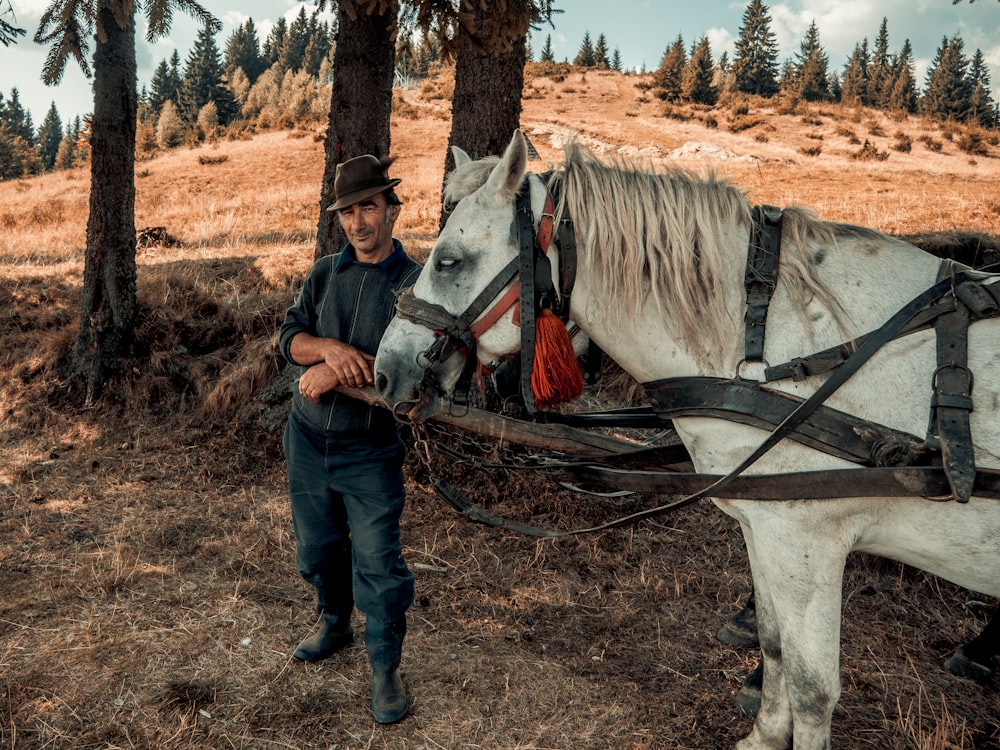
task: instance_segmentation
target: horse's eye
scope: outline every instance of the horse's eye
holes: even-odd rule
[[[442,258],[437,261],[436,266],[436,271],[447,271],[456,268],[460,265],[460,260],[456,258]]]

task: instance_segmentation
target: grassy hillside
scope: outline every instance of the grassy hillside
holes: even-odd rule
[[[280,367],[274,344],[275,331],[312,259],[323,158],[321,133],[279,132],[161,156],[137,166],[137,228],[162,227],[167,234],[137,250],[141,315],[135,354],[107,402],[86,411],[69,405],[56,376],[76,329],[84,254],[89,174],[81,169],[0,185],[0,468],[0,748],[32,748],[705,748],[730,747],[751,725],[730,703],[756,655],[720,645],[712,636],[750,589],[746,557],[736,524],[709,504],[602,536],[543,542],[459,522],[430,492],[427,472],[411,450],[403,541],[419,586],[403,666],[414,701],[413,715],[397,727],[374,727],[369,716],[366,662],[361,645],[316,667],[290,661],[292,647],[311,625],[312,596],[296,574],[278,426],[265,418],[270,384]],[[1000,146],[966,132],[917,118],[894,119],[866,110],[751,102],[717,110],[668,107],[651,95],[643,78],[532,66],[525,89],[523,127],[543,160],[530,166],[542,171],[572,133],[604,155],[718,172],[744,188],[752,202],[807,205],[829,218],[900,234],[965,231],[1000,237]],[[859,555],[851,559],[845,582],[844,696],[833,719],[836,748],[994,749],[1000,747],[999,684],[962,681],[941,669],[942,658],[979,631],[995,603],[903,566]],[[403,243],[422,259],[433,244],[449,123],[449,81],[438,78],[397,95],[392,139],[404,210],[397,228]],[[630,511],[633,500],[579,500],[534,473],[480,471],[461,467],[462,490],[503,512],[566,529]],[[435,439],[481,455],[517,458],[524,454],[458,433],[436,433]],[[589,395],[596,400],[621,395],[606,383]]]

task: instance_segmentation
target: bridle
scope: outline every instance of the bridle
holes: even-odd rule
[[[571,221],[565,214],[559,224],[559,294],[555,290],[548,253],[556,229],[554,212],[555,200],[551,191],[558,183],[553,180],[547,189],[541,215],[536,226],[531,206],[530,178],[542,178],[529,172],[516,195],[515,214],[519,251],[517,255],[494,277],[461,314],[453,315],[442,306],[416,297],[411,286],[397,295],[396,312],[402,318],[432,330],[435,336],[433,343],[416,358],[424,373],[417,386],[418,401],[402,401],[392,407],[397,419],[426,397],[430,390],[442,398],[445,393],[433,371],[435,365],[448,359],[457,353],[464,357],[465,362],[448,407],[468,408],[468,395],[478,362],[482,372],[488,373],[490,369],[478,361],[476,341],[513,308],[513,323],[519,327],[521,338],[521,394],[528,412],[534,411],[534,399],[531,384],[535,336],[535,320],[540,310],[549,309],[566,321],[568,317],[570,298],[576,274],[576,256]]]

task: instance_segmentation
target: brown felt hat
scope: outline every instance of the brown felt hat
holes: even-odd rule
[[[355,204],[398,185],[402,179],[389,179],[387,171],[395,158],[381,160],[372,155],[362,155],[343,162],[337,165],[334,184],[335,202],[328,210],[335,211]]]

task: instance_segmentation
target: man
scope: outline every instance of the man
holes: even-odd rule
[[[402,180],[388,178],[389,161],[366,155],[339,164],[334,182],[335,202],[329,210],[337,212],[349,242],[340,253],[319,259],[309,272],[300,293],[281,325],[279,343],[285,359],[302,369],[284,436],[298,571],[316,590],[319,629],[303,640],[292,656],[311,663],[327,658],[352,643],[351,617],[355,603],[366,616],[365,643],[371,666],[372,712],[377,723],[392,723],[404,718],[408,709],[407,694],[398,673],[406,624],[406,612],[414,599],[414,582],[400,550],[400,519],[405,500],[402,467],[405,450],[390,412],[338,393],[337,385],[360,387],[373,384],[374,354],[394,311],[395,292],[413,284],[421,268],[391,235],[402,206],[393,189]]]

